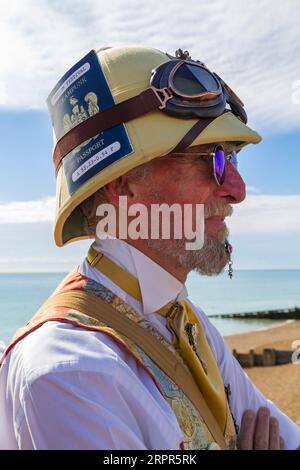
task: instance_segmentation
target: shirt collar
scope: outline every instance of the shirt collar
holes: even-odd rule
[[[147,314],[155,312],[160,308],[170,302],[187,298],[187,290],[184,284],[182,283],[158,264],[143,253],[123,240],[109,238],[102,240],[97,238],[93,244],[94,249],[102,252],[124,269],[129,272],[138,279],[142,296],[142,304],[143,314]]]

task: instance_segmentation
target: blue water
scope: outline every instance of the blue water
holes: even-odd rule
[[[230,279],[227,273],[214,277],[199,276],[194,273],[190,274],[187,285],[190,297],[196,305],[201,306],[207,315],[246,312],[293,307],[300,306],[300,270],[236,270],[232,279]],[[254,320],[212,319],[211,320],[217,327],[222,334],[228,334],[263,328],[279,322],[268,320]]]
[[[230,313],[277,308],[300,306],[300,270],[246,270],[244,271],[235,271],[232,281],[225,273],[217,277],[203,277],[193,273],[189,276],[187,284],[190,298],[205,311],[207,315],[219,313]],[[64,277],[66,273],[0,273],[0,342],[8,343],[17,328],[24,325]],[[268,326],[274,322],[266,320],[248,320],[212,319],[213,322],[223,334],[227,334],[257,329]]]

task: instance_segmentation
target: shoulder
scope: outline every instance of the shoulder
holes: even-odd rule
[[[22,376],[26,377],[27,385],[31,383],[42,376],[57,374],[60,372],[90,372],[116,376],[117,370],[128,369],[128,364],[132,359],[128,357],[128,353],[109,335],[96,331],[90,331],[85,329],[61,322],[53,321],[48,321],[17,343],[10,353],[10,366],[22,368]]]
[[[144,448],[178,448],[182,437],[174,414],[150,376],[135,360],[132,355],[121,349],[113,339],[100,332],[89,331],[64,323],[49,321],[18,343],[9,354],[6,370],[8,378],[3,381],[6,396],[4,408],[9,409],[7,421],[13,422],[20,436],[31,435],[34,448],[81,448],[85,449]],[[58,440],[57,436],[62,429],[67,430]],[[149,429],[157,429],[157,432],[149,436]]]

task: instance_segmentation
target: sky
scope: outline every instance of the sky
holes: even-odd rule
[[[296,0],[252,0],[187,0],[183,3],[178,0],[160,2],[133,0],[87,0],[83,2],[74,0],[0,0],[0,140],[0,272],[55,271],[67,271],[82,260],[89,244],[88,240],[59,248],[54,245],[52,230],[55,202],[55,179],[52,161],[52,128],[46,105],[46,98],[61,76],[90,50],[105,46],[142,45],[154,47],[173,54],[179,47],[203,62],[230,84],[245,103],[250,127],[258,131],[264,139],[261,144],[248,146],[239,153],[239,169],[247,185],[247,199],[235,207],[234,214],[228,221],[234,250],[233,257],[235,267],[239,269],[300,269],[299,237],[300,233],[300,39],[299,30],[300,2]]]

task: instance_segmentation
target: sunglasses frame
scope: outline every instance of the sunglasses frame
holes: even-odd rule
[[[226,174],[226,161],[228,161],[233,165],[236,170],[237,168],[237,153],[234,151],[226,155],[224,148],[222,145],[218,144],[210,154],[213,158],[213,170],[214,176],[216,183],[220,186],[224,183]],[[216,164],[215,157],[216,153],[219,149],[223,151],[224,159],[224,170],[220,178],[221,179],[218,179],[216,169]],[[233,153],[236,157],[234,162],[235,163],[231,162]]]
[[[234,150],[230,153],[226,155],[223,145],[217,144],[214,148],[213,152],[201,152],[197,153],[179,152],[170,153],[170,155],[203,155],[208,156],[206,155],[212,156],[212,160],[213,172],[214,178],[218,186],[220,186],[224,183],[226,174],[226,161],[228,161],[232,164],[235,169],[237,169],[238,162],[237,161],[237,152]],[[224,154],[224,158],[225,162],[224,166],[224,170],[219,181],[216,171],[215,155],[217,150],[222,150]],[[233,154],[235,157],[234,162],[231,162]]]

